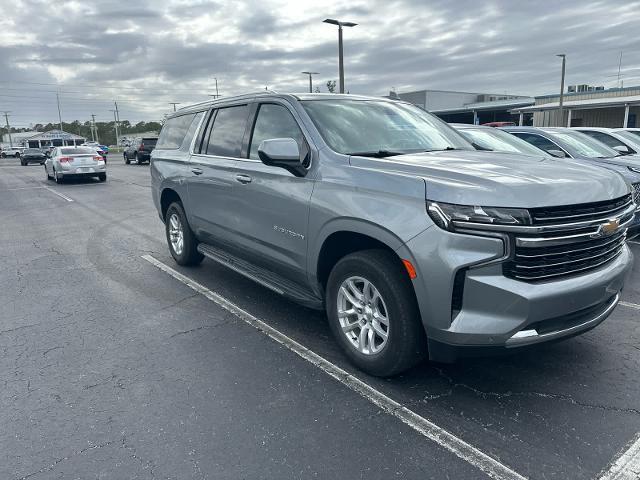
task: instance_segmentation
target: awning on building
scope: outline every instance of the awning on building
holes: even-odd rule
[[[563,101],[563,108],[568,109],[590,109],[599,108],[622,107],[634,105],[640,105],[640,95],[635,95],[631,96],[624,96],[584,99],[580,100],[573,100]],[[526,106],[512,109],[511,113],[525,113],[538,112],[548,110],[555,110],[559,109],[559,101],[536,105]]]

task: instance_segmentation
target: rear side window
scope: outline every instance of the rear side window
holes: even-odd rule
[[[157,149],[178,149],[181,145],[184,139],[188,129],[196,114],[188,114],[168,119],[164,125],[157,141]],[[144,144],[151,145],[147,143],[148,139],[144,139]]]
[[[266,139],[283,138],[293,138],[298,144],[300,151],[303,151],[304,137],[297,123],[291,113],[283,106],[275,104],[262,104],[259,109],[252,136],[250,148],[250,158],[254,159],[258,159],[258,149],[261,142]]]
[[[93,148],[85,147],[82,147],[78,148],[64,148],[60,149],[60,153],[63,155],[69,155],[82,154],[86,155],[88,154],[92,155],[96,155],[97,151]]]
[[[206,147],[206,154],[211,155],[231,157],[241,157],[242,141],[244,136],[248,114],[248,105],[237,106],[222,108],[217,111],[211,130]]]

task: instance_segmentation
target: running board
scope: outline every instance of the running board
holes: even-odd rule
[[[200,243],[197,248],[200,253],[206,257],[250,279],[259,284],[304,306],[320,310],[324,308],[323,301],[308,290],[302,288],[293,282],[279,275],[257,266],[249,262],[220,249],[204,243]]]

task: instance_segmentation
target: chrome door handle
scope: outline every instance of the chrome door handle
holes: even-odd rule
[[[236,176],[236,180],[241,183],[244,184],[246,184],[251,183],[252,179],[249,175],[239,174],[237,175]]]
[[[194,173],[196,175],[201,175],[203,172],[203,170],[199,168],[195,167],[191,169],[192,173]]]

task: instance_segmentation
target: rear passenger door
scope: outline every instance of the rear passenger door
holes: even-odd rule
[[[306,281],[306,271],[307,231],[310,199],[314,183],[311,173],[304,177],[297,177],[283,168],[264,165],[258,158],[258,147],[263,140],[275,138],[292,138],[297,141],[301,152],[311,155],[309,146],[294,112],[286,102],[274,100],[267,103],[254,103],[252,107],[251,124],[247,133],[247,154],[234,164],[234,181],[233,200],[229,206],[238,246],[254,258],[250,259],[295,281]]]
[[[217,243],[234,244],[238,233],[238,220],[235,216],[237,212],[233,207],[233,190],[237,183],[236,170],[238,160],[246,151],[244,139],[249,113],[249,106],[244,104],[217,108],[210,113],[206,126],[202,130],[202,134],[191,158],[190,171],[187,181],[190,209],[190,224],[198,237],[206,242]]]

